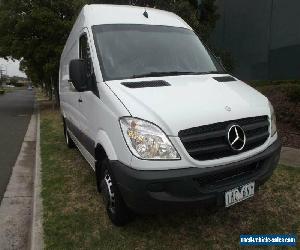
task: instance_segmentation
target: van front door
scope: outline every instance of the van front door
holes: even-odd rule
[[[89,43],[88,31],[85,29],[80,37],[79,44],[79,55],[80,59],[85,59],[88,63],[88,81],[89,91],[81,92],[79,98],[80,122],[81,130],[80,141],[84,148],[85,149],[83,153],[85,157],[93,167],[94,164],[95,152],[95,142],[94,140],[95,136],[94,131],[97,131],[97,124],[96,120],[97,110],[95,110],[97,106],[97,101],[99,101],[98,94],[98,89],[96,83],[94,71]]]

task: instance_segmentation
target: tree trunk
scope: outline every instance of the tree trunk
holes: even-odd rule
[[[59,91],[58,79],[55,78],[53,84],[54,88],[54,92],[55,100],[56,107],[60,107]]]
[[[53,97],[52,88],[51,84],[47,83],[46,85],[47,91],[47,95],[50,101],[52,101]]]

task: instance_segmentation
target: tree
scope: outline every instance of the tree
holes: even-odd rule
[[[0,56],[6,58],[10,56],[21,61],[21,69],[36,83],[45,85],[52,98],[52,87],[57,88],[59,63],[60,55],[75,18],[82,3],[79,1],[45,0],[46,1],[36,0],[29,1],[23,0],[4,0],[1,2],[0,17]]]
[[[95,0],[89,2],[98,3],[104,3],[127,4],[131,4],[139,6],[145,6],[152,7],[169,11],[173,12],[177,14],[181,17],[195,30],[205,43],[208,43],[209,37],[211,33],[215,27],[216,22],[220,16],[217,13],[217,7],[214,0]]]
[[[18,84],[18,82],[16,78],[15,77],[11,77],[9,81],[9,84],[15,86],[19,85]]]
[[[216,11],[215,0],[203,0],[201,7],[205,15],[198,16],[198,0],[89,0],[70,0],[66,1],[62,0],[2,0],[0,3],[0,57],[11,57],[15,59],[21,60],[21,64],[20,69],[24,71],[34,84],[44,86],[48,92],[51,99],[53,87],[57,92],[58,82],[59,62],[60,56],[69,33],[76,18],[83,5],[89,3],[135,4],[136,5],[153,7],[175,12],[188,22],[191,27],[201,36],[205,43],[208,41],[209,35],[213,28],[218,17]]]
[[[2,74],[0,77],[0,87],[4,84],[5,84],[7,79],[6,75]]]

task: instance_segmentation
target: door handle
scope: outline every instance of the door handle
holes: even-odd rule
[[[82,103],[83,102],[81,98],[79,98],[78,101],[80,103]]]

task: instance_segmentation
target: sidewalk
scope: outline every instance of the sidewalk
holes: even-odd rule
[[[299,167],[300,169],[300,149],[298,149],[287,147],[283,147],[281,151],[281,155],[279,163],[286,166]]]
[[[4,250],[7,249],[29,249],[31,238],[32,218],[33,204],[34,200],[33,196],[34,192],[35,167],[36,157],[37,127],[37,115],[33,114],[30,121],[21,149],[16,162],[6,191],[0,207],[0,248]]]

